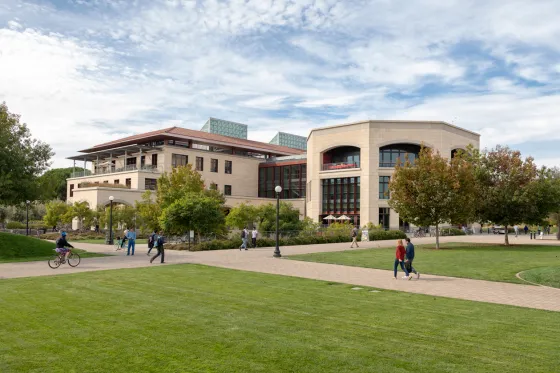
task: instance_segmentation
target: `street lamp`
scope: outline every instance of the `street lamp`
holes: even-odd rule
[[[30,201],[28,200],[26,200],[26,236],[30,235],[29,234],[29,209]]]
[[[280,205],[279,204],[280,194],[282,191],[282,187],[278,185],[275,188],[277,202],[276,211],[276,245],[275,250],[273,256],[279,258],[277,257],[281,257],[281,255],[279,247],[279,209]]]
[[[109,230],[109,245],[113,245],[112,226],[112,221],[113,203],[114,197],[112,196],[109,197],[110,203],[110,211]]]

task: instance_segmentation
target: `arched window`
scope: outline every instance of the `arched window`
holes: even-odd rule
[[[360,148],[352,146],[342,146],[330,150],[323,153],[323,163],[322,170],[335,170],[355,168],[360,168]]]
[[[407,160],[412,163],[418,158],[421,148],[419,145],[402,143],[400,144],[391,144],[380,148],[379,155],[379,167],[395,167],[399,160],[401,164]]]
[[[456,148],[451,151],[451,159],[455,158],[456,155],[462,152],[465,152],[465,150],[460,148]]]

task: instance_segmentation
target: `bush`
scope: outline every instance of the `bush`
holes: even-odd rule
[[[460,229],[456,228],[442,228],[440,231],[440,235],[443,236],[456,236],[465,235],[465,232]]]
[[[403,239],[407,238],[407,235],[403,232],[399,230],[390,230],[386,231],[380,230],[376,230],[374,231],[370,231],[369,234],[369,240],[372,241],[384,240],[399,239]]]
[[[25,223],[21,223],[16,221],[11,221],[7,223],[6,226],[7,229],[26,229],[26,225]]]

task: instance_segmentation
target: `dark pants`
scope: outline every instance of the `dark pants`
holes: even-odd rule
[[[150,262],[153,262],[157,257],[161,255],[161,263],[164,263],[164,248],[162,247],[156,247],[157,251],[157,254],[151,258]]]
[[[151,251],[154,247],[154,246],[149,245],[149,249],[147,254],[149,255]]]
[[[125,243],[128,239],[125,237],[121,242],[121,246],[119,247],[123,248]]]
[[[257,239],[256,238],[252,238],[252,246],[255,247],[256,247],[256,241]]]
[[[397,277],[397,270],[399,263],[401,268],[405,273],[406,276],[409,276],[409,272],[407,270],[404,265],[404,262],[397,259],[395,259],[394,266],[394,277]]]
[[[411,272],[415,274],[417,273],[417,272],[413,266],[412,265],[413,260],[410,260],[409,258],[408,262],[410,267]],[[405,262],[405,264],[405,269],[407,266]]]

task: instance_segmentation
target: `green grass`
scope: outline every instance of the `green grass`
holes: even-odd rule
[[[560,335],[550,329],[560,323],[560,313],[389,291],[351,290],[351,286],[311,280],[192,265],[176,265],[151,268],[105,271],[59,276],[5,280],[0,281],[0,372],[7,372],[361,372],[553,372],[560,366]]]
[[[37,238],[0,232],[0,263],[13,262],[36,261],[47,260],[55,254],[54,250],[55,246],[54,243],[41,240]],[[91,253],[82,250],[76,249],[76,252],[79,253],[82,258],[105,256],[101,254]]]
[[[433,249],[433,245],[416,246],[416,253],[413,266],[422,273],[496,281],[523,283],[515,275],[522,271],[545,266],[560,266],[560,246],[537,246],[525,245],[507,246],[455,243],[445,243],[442,249],[438,250]],[[382,269],[393,270],[395,254],[395,248],[356,250],[339,252],[319,253],[290,256],[289,259]]]
[[[79,243],[98,244],[105,244],[105,239],[87,239],[79,240],[80,239],[72,241],[73,242]],[[147,239],[137,239],[136,242],[136,244],[147,244]]]
[[[537,268],[523,272],[519,275],[524,279],[530,282],[552,287],[560,288],[560,266],[556,267],[549,267]]]

